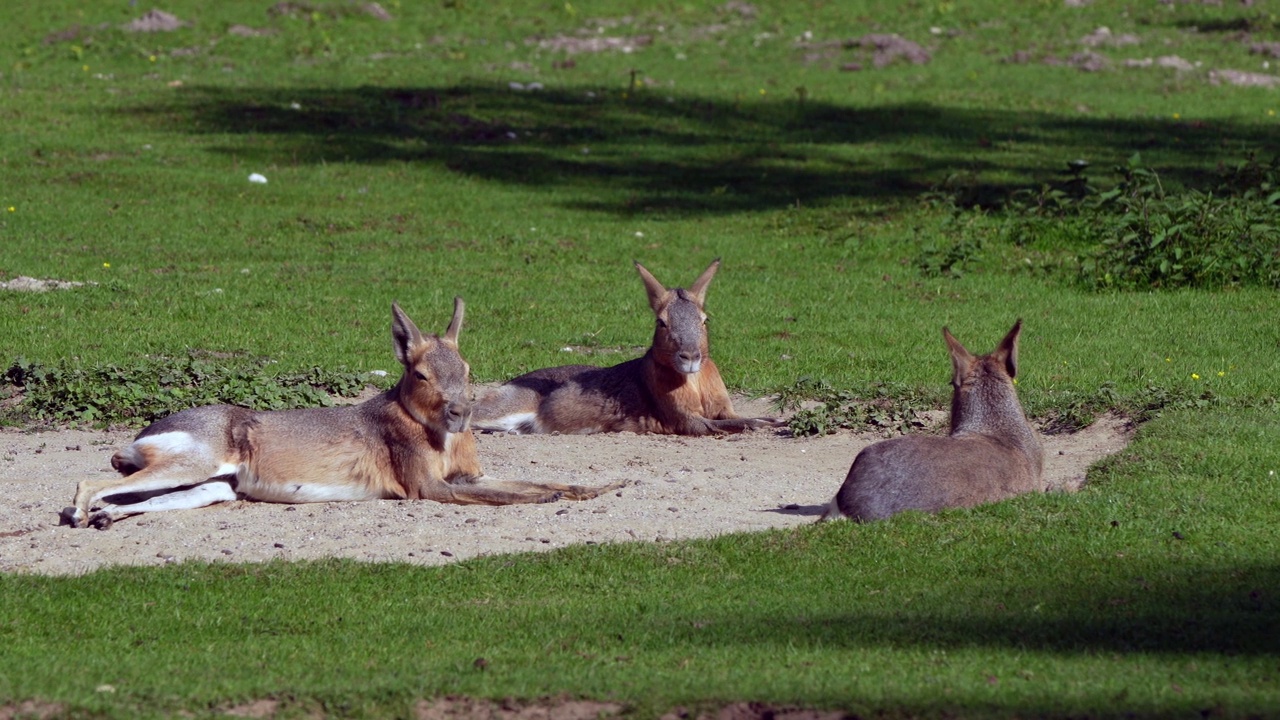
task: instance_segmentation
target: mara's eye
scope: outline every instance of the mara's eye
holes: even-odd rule
[[[663,319],[659,318],[657,320],[657,326],[660,328],[666,328],[667,324]]]
[[[414,370],[415,377],[420,381],[426,382],[427,378],[422,372]]]

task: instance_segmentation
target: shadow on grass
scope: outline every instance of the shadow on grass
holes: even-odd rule
[[[713,98],[642,91],[630,98],[578,89],[519,92],[500,86],[473,85],[445,87],[311,89],[194,87],[184,90],[165,106],[138,106],[124,112],[171,130],[245,139],[214,147],[214,151],[274,164],[411,162],[441,166],[457,174],[528,187],[575,190],[578,198],[562,201],[570,207],[619,214],[656,211],[677,214],[714,214],[822,203],[837,198],[902,199],[959,176],[971,177],[976,204],[995,203],[1010,190],[1054,179],[1070,159],[1087,158],[1103,171],[1137,151],[1148,152],[1167,180],[1195,186],[1207,171],[1226,149],[1262,148],[1275,140],[1270,128],[1236,123],[1180,123],[1156,119],[1109,119],[919,105],[861,107],[797,100],[732,103]]]
[[[1149,568],[1122,579],[1109,575],[1087,583],[1071,577],[1002,578],[993,573],[988,584],[948,586],[920,596],[906,597],[898,608],[808,613],[798,607],[793,617],[725,617],[714,632],[686,631],[684,640],[693,644],[730,645],[765,642],[790,647],[884,647],[946,649],[985,647],[1068,653],[1220,654],[1230,656],[1280,656],[1280,566],[1218,568],[1190,567]],[[853,595],[848,605],[881,608]]]

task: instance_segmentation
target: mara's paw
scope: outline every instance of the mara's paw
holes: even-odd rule
[[[627,480],[619,482],[613,483],[603,486],[594,487],[578,486],[570,486],[570,493],[567,495],[568,499],[577,500],[589,500],[594,499],[611,492],[620,490],[633,484],[635,480]]]
[[[540,498],[537,502],[541,504],[557,502],[563,497],[564,493],[560,491],[556,491],[547,494]]]
[[[88,526],[100,530],[109,530],[112,526],[114,521],[110,515],[105,512],[98,512],[91,516],[88,522]]]
[[[83,514],[75,506],[67,506],[59,514],[59,525],[67,525],[74,528],[80,528],[85,526],[83,519]]]

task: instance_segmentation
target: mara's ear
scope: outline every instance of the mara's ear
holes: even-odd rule
[[[393,301],[392,308],[392,327],[393,343],[396,356],[402,365],[408,366],[412,353],[412,349],[423,342],[423,336],[411,319]]]
[[[442,339],[446,343],[457,349],[458,336],[461,329],[464,315],[465,305],[463,301],[460,297],[455,296],[454,301],[454,311],[449,325]]]
[[[704,305],[706,289],[715,275],[721,262],[721,258],[716,258],[690,286],[688,292],[700,306]]]
[[[1010,378],[1015,378],[1017,374],[1017,363],[1018,343],[1021,330],[1022,321],[1020,317],[1009,332],[1000,343],[996,350],[992,352],[993,357],[1003,364]]]
[[[634,261],[637,270],[641,278],[644,283],[649,302],[655,314],[659,313],[666,303],[668,291],[666,287],[661,283],[642,265],[638,261]]]
[[[959,388],[963,379],[968,373],[969,369],[975,358],[962,344],[951,335],[948,328],[944,327],[942,331],[953,365],[953,385]]]

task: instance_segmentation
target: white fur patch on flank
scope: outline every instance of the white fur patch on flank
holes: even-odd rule
[[[133,444],[152,448],[165,453],[180,454],[197,452],[203,454],[208,454],[209,446],[203,442],[197,441],[189,432],[175,431],[151,435],[135,440]]]
[[[221,463],[211,477],[215,477],[227,475],[237,475],[239,471],[239,465],[230,463]]]
[[[296,503],[375,500],[380,498],[379,494],[371,489],[361,485],[337,483],[278,482],[280,483],[261,483],[247,487],[240,485],[240,491],[250,498],[269,502]]]
[[[489,420],[477,425],[481,429],[498,432],[521,433],[525,427],[536,426],[537,413],[533,412],[516,413]]]

